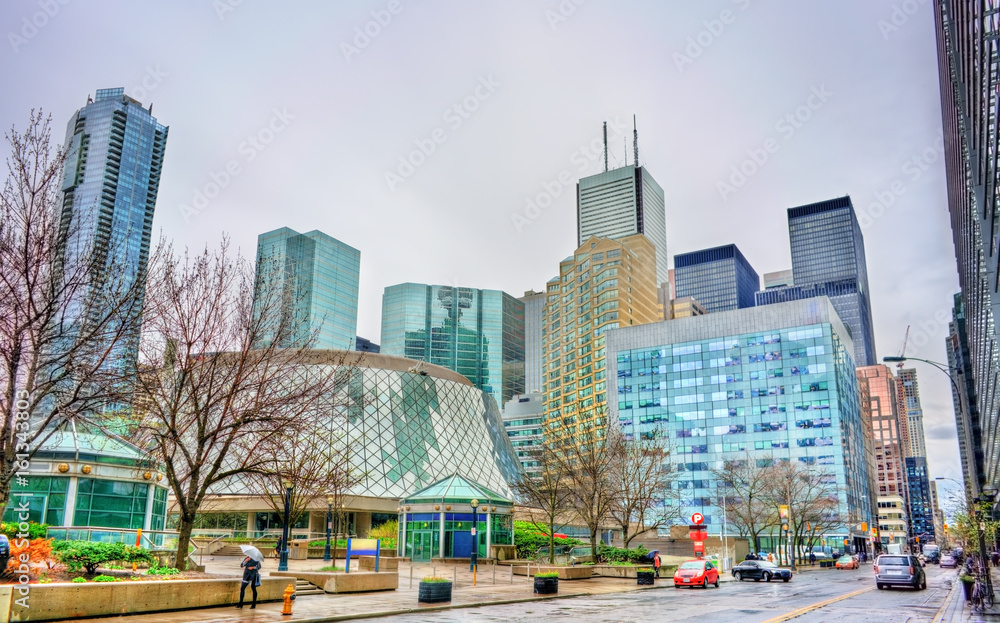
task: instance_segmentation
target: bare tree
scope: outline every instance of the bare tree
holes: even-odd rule
[[[530,473],[523,473],[513,486],[515,492],[525,505],[540,511],[544,522],[538,522],[532,512],[530,521],[540,530],[549,535],[549,563],[554,564],[555,533],[561,524],[560,519],[573,509],[572,504],[573,498],[570,479],[564,468],[563,462],[552,443],[545,443],[540,447],[530,453],[531,459],[538,463],[538,470]]]
[[[840,503],[836,483],[832,474],[812,467],[798,461],[777,461],[770,468],[769,487],[766,495],[773,512],[778,514],[782,506],[787,507],[787,515],[781,519],[782,525],[787,527],[787,543],[791,549],[786,555],[795,570],[800,544],[809,532],[825,532],[844,524],[847,519],[839,515]]]
[[[611,424],[607,433],[610,450],[608,473],[612,488],[615,492],[614,501],[609,510],[610,517],[622,530],[623,545],[627,548],[639,534],[665,526],[680,518],[680,506],[667,504],[665,496],[675,478],[676,473],[665,469],[664,463],[670,454],[664,438],[658,429],[639,439],[627,440],[618,427]]]
[[[741,536],[748,537],[751,541],[751,549],[756,552],[759,548],[760,536],[773,526],[777,516],[770,496],[773,476],[773,461],[770,456],[762,458],[747,452],[740,458],[725,461],[722,467],[713,471],[716,480],[721,483],[727,517],[735,525]]]
[[[617,493],[609,473],[610,457],[619,451],[615,446],[621,439],[614,435],[607,438],[599,432],[600,428],[592,427],[577,434],[557,449],[562,465],[562,470],[568,476],[567,481],[571,485],[572,505],[580,519],[588,529],[590,543],[595,561],[599,558],[599,534],[601,527],[609,518],[611,509],[617,499]]]
[[[145,441],[162,459],[179,514],[179,536],[174,565],[181,570],[186,567],[190,537],[199,508],[211,490],[236,475],[266,471],[274,458],[267,449],[286,431],[298,430],[300,420],[315,417],[317,407],[332,388],[332,375],[318,363],[306,347],[280,349],[283,336],[295,329],[283,290],[258,283],[256,301],[254,271],[245,259],[230,257],[227,239],[216,249],[178,257],[168,245],[150,266],[143,331],[142,354],[148,366],[137,378],[138,403],[144,405],[141,428]]]
[[[70,198],[65,209],[62,185],[65,155],[50,144],[50,118],[33,110],[23,133],[13,128],[4,136],[10,147],[6,178],[0,198],[0,410],[0,508],[8,504],[12,480],[27,467],[28,460],[64,421],[82,414],[96,414],[109,406],[127,402],[130,367],[122,353],[137,334],[143,297],[143,277],[121,236],[92,236],[92,232],[83,229]]]

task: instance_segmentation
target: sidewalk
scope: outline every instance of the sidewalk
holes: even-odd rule
[[[952,584],[949,594],[933,619],[931,623],[1000,623],[1000,600],[991,611],[979,614],[973,613],[964,596],[964,592],[960,582],[956,579]],[[1000,574],[991,569],[994,587],[999,587]]]

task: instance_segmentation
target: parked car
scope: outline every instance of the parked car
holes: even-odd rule
[[[754,561],[744,561],[733,568],[732,573],[734,578],[738,581],[745,579],[753,579],[757,581],[763,580],[769,582],[773,579],[780,579],[785,582],[791,581],[792,575],[791,570],[782,568],[772,563],[765,561]]]
[[[844,555],[837,559],[835,566],[838,569],[858,569],[859,565],[858,560],[854,557],[850,555]]]
[[[926,589],[926,574],[917,557],[912,555],[902,555],[889,554],[877,556],[874,567],[876,585],[879,590],[893,586],[908,586],[920,590]]]
[[[681,564],[674,573],[674,584],[676,589],[682,586],[701,586],[705,588],[712,583],[717,589],[719,586],[719,575],[718,568],[714,562],[710,560],[688,560]]]
[[[946,554],[940,557],[940,568],[957,568],[958,564],[957,558],[950,554]]]

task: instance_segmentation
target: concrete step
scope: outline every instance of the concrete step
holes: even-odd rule
[[[305,580],[296,579],[295,584],[295,591],[297,596],[323,594],[325,594],[325,591],[317,586]]]

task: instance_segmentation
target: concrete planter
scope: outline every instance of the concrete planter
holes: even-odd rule
[[[637,578],[637,571],[651,571],[650,566],[630,566],[608,565],[594,565],[592,568],[595,575],[598,575],[603,577],[622,578],[630,579]],[[668,569],[665,567],[661,567],[661,574]]]
[[[536,577],[534,580],[534,594],[556,594],[558,591],[558,586],[559,578],[540,578]]]
[[[654,571],[641,570],[636,572],[637,585],[654,585]]]
[[[426,582],[420,581],[418,589],[418,603],[437,603],[450,602],[452,599],[452,582]]]
[[[398,572],[398,567],[400,559],[396,557],[389,557],[379,556],[379,572]],[[360,571],[375,571],[375,556],[358,556],[359,563],[358,567]]]
[[[360,571],[351,573],[337,572],[305,572],[270,572],[268,576],[300,579],[305,580],[319,587],[328,593],[343,593],[370,592],[388,590],[396,590],[398,586],[398,572],[381,572],[377,573]]]

